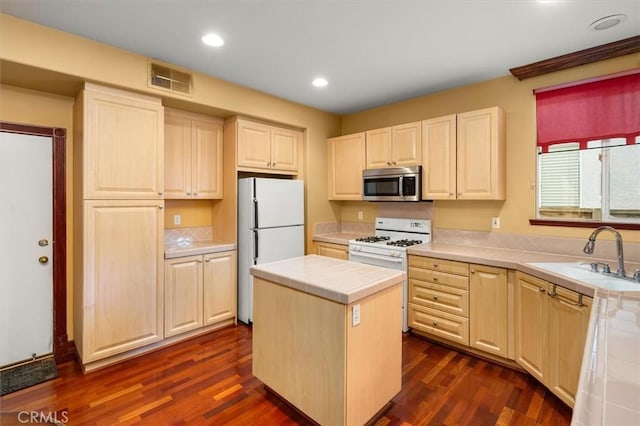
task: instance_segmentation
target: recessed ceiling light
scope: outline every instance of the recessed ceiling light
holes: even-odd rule
[[[224,45],[224,40],[218,35],[213,33],[210,33],[205,35],[201,39],[204,44],[214,47],[219,47],[223,45]]]
[[[312,81],[312,85],[316,87],[324,87],[328,85],[328,81],[325,78],[319,77]]]
[[[623,14],[615,14],[617,15],[612,15],[604,17],[595,21],[589,25],[589,29],[596,31],[606,30],[619,24],[625,20],[627,16]]]

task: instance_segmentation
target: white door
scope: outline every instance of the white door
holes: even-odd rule
[[[37,136],[0,132],[0,366],[29,359],[34,355],[38,356],[53,353],[53,261],[52,238],[53,234],[52,213],[52,167],[53,141],[51,137]]]

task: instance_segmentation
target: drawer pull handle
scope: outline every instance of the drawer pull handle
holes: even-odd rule
[[[432,322],[433,326],[437,326],[438,325],[437,321],[434,321]]]

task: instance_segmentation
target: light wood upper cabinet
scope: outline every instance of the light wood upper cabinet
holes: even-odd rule
[[[423,121],[422,126],[422,199],[456,199],[456,114]]]
[[[507,293],[508,289],[507,276],[507,269],[471,264],[469,277],[470,309],[470,346],[508,359],[508,300]]]
[[[366,169],[374,168],[397,167],[414,166],[420,164],[422,147],[421,138],[421,134],[422,130],[420,122],[415,122],[379,129],[371,130],[366,132]]]
[[[365,168],[365,132],[355,134],[342,136],[328,139],[327,144],[328,193],[329,200],[362,200],[363,192],[363,182],[362,173]]]
[[[499,106],[422,121],[423,148],[422,153],[423,175],[423,199],[451,199],[504,200],[506,195],[506,149],[504,113]]]
[[[495,107],[458,114],[457,119],[457,199],[504,200],[506,195],[506,149],[504,113],[500,108]]]
[[[83,363],[91,362],[159,341],[163,339],[164,297],[163,254],[164,223],[162,213],[163,200],[92,200],[85,201],[83,214],[84,222],[82,253],[84,261],[77,265],[75,297],[76,330],[75,343]]]
[[[163,109],[160,99],[87,83],[85,89],[76,100],[75,117],[76,136],[82,139],[82,153],[77,157],[82,159],[83,163],[77,165],[77,170],[82,172],[83,199],[157,199],[162,197],[164,178],[164,142]]]
[[[165,109],[165,199],[183,199],[187,198],[208,199],[219,199],[223,197],[223,121],[216,118],[181,111]]]
[[[237,119],[237,162],[238,170],[251,171],[258,171],[293,175],[297,174],[299,165],[299,157],[302,139],[302,132],[250,121],[243,119]]]

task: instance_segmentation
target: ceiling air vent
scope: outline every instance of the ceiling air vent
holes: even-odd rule
[[[192,76],[187,73],[161,65],[151,63],[149,81],[149,86],[183,94],[191,95]]]

